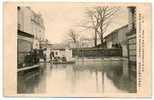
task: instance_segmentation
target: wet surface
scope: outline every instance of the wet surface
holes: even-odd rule
[[[43,63],[40,64],[40,67],[34,70],[22,72],[18,73],[18,93],[50,93],[54,95],[61,94],[63,95],[68,94],[89,93],[96,93],[94,94],[101,93],[121,93],[136,92],[136,83],[123,77],[123,64],[124,62],[120,60],[116,60],[110,61],[112,60],[96,59],[78,59],[76,63],[74,64],[57,64]]]

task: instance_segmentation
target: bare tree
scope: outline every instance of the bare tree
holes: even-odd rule
[[[99,18],[98,14],[93,11],[88,10],[87,13],[88,16],[91,21],[91,23],[92,27],[91,27],[94,31],[94,35],[95,33],[94,38],[94,44],[96,48],[97,44],[97,37],[99,25]]]
[[[102,46],[104,42],[104,37],[103,36],[107,29],[110,23],[111,17],[119,10],[116,8],[102,7],[97,7],[96,9],[96,13],[98,13],[99,19],[99,30],[100,28],[99,34],[101,42]]]
[[[85,30],[90,29],[92,29],[93,30],[95,34],[94,35],[94,44],[96,48],[97,44],[97,37],[98,31],[99,19],[97,13],[95,13],[95,11],[87,9],[86,10],[85,14],[86,12],[86,18],[87,19],[84,24],[83,22],[83,25],[78,25],[81,27],[85,29]]]
[[[72,29],[70,29],[68,35],[69,37],[73,42],[74,43],[76,44],[79,38],[79,34],[78,34]]]
[[[104,37],[103,37],[105,32],[106,32],[109,25],[110,25],[111,19],[118,10],[118,8],[112,8],[108,7],[104,6],[106,7],[96,7],[92,9],[88,9],[86,12],[87,18],[86,24],[85,22],[84,25],[79,25],[82,27],[86,29],[93,29],[95,34],[94,39],[94,43],[96,47],[97,45],[97,36],[98,34],[101,41],[101,45],[103,45],[104,41]]]

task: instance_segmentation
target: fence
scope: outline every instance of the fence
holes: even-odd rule
[[[72,51],[73,56],[84,57],[113,57],[122,56],[122,49],[118,48],[106,49],[108,48],[74,48]]]

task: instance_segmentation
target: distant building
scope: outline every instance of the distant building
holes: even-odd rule
[[[66,47],[60,44],[52,44],[51,47],[51,53],[53,54],[54,58],[60,58],[65,57],[67,61],[71,61],[72,59],[72,49]]]
[[[79,47],[82,48],[94,47],[94,39],[88,38],[82,38],[79,43]]]
[[[51,52],[53,52],[55,58],[56,57],[60,57],[58,58],[67,57],[65,58],[69,61],[72,57],[72,50],[67,48],[63,48],[59,49],[52,49]]]
[[[18,64],[19,64],[23,63],[25,55],[27,55],[27,53],[34,49],[39,49],[40,47],[40,41],[46,40],[45,39],[45,32],[44,34],[45,29],[43,19],[41,15],[42,14],[38,14],[33,11],[30,7],[24,7],[18,6],[17,9],[17,20],[18,18],[17,22],[18,26],[17,28],[18,32],[17,39],[17,44]]]
[[[75,44],[74,42],[70,41],[68,41],[68,42],[67,45],[68,43],[67,47],[72,48],[87,48],[94,47],[94,39],[88,38],[81,38],[83,39],[79,39],[81,40],[79,41]]]

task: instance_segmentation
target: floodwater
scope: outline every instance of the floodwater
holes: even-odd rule
[[[39,68],[23,72],[18,73],[17,92],[20,93],[49,93],[53,95],[63,95],[80,94],[84,93],[84,94],[88,93],[93,94],[114,93],[123,93],[134,92],[136,91],[135,87],[137,85],[130,80],[123,78],[123,66],[124,62],[120,60],[115,60],[95,59],[78,59],[75,64],[59,64],[41,63]]]

